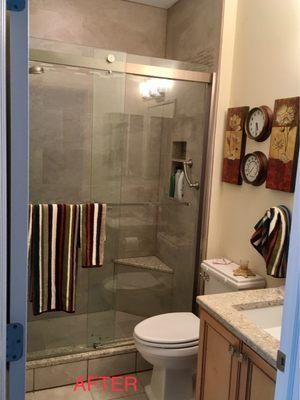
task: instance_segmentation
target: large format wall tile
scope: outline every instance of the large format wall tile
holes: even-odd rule
[[[33,371],[32,369],[30,370],[26,370],[26,392],[30,392],[33,391],[34,383]]]
[[[99,375],[108,376],[121,375],[126,373],[135,372],[135,364],[136,352],[132,352],[130,353],[122,354],[115,356],[108,357],[104,357],[88,361],[88,375]]]
[[[101,48],[157,57],[164,57],[165,53],[167,13],[164,9],[156,8],[120,0],[32,0],[30,4],[30,34],[35,37],[97,47]]]
[[[167,58],[198,63],[202,65],[202,70],[213,71],[217,70],[222,14],[222,0],[178,0],[180,1],[168,10],[167,39],[167,47],[166,54]]]
[[[75,382],[78,376],[82,376],[85,381],[87,378],[87,361],[81,361],[77,362],[46,367],[38,368],[34,371],[35,375],[34,390],[38,390],[58,386],[62,386],[71,384]]]

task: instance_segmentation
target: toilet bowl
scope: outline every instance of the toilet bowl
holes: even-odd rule
[[[147,319],[139,323],[134,330],[134,338],[137,349],[144,359],[153,365],[153,371],[150,385],[145,388],[146,393],[149,400],[194,400],[194,387],[193,383],[196,370],[198,349],[200,320],[193,313],[181,313],[171,313],[159,315]]]

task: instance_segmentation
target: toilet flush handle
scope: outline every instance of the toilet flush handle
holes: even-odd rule
[[[201,272],[200,273],[200,278],[205,281],[209,281],[210,279],[209,273],[208,275],[205,271]]]

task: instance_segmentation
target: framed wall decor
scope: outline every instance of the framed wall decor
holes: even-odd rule
[[[240,173],[241,161],[245,154],[246,136],[244,129],[246,118],[250,107],[244,106],[246,107],[228,108],[226,127],[225,134],[224,153],[223,164],[222,181],[233,184],[240,185],[242,184],[242,178]]]
[[[295,98],[279,99],[275,101],[273,125],[270,139],[269,162],[266,184],[266,188],[288,192],[293,192],[294,190],[298,156],[299,138],[299,107],[300,97],[293,97]]]

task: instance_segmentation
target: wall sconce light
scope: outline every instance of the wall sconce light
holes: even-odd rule
[[[173,83],[171,80],[163,79],[155,79],[153,78],[146,81],[142,82],[141,82],[139,87],[140,93],[143,99],[147,100],[154,99],[159,99],[164,97],[168,89],[172,89]]]

